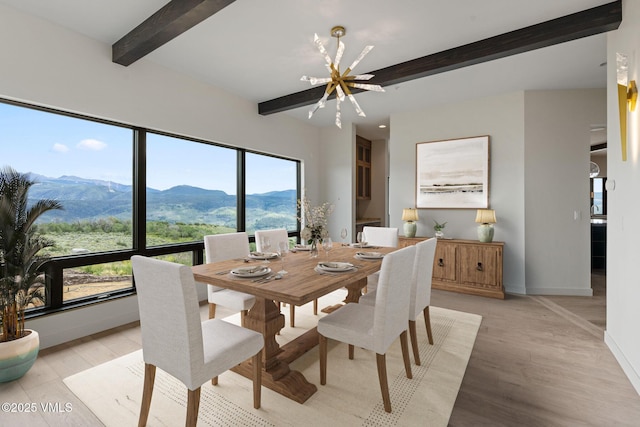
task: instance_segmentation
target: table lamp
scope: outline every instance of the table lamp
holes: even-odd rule
[[[490,242],[493,240],[494,230],[493,224],[496,223],[495,211],[491,209],[477,209],[477,215],[475,221],[477,223],[481,223],[478,227],[478,238],[480,242]]]
[[[417,226],[415,222],[418,220],[418,214],[416,208],[404,208],[402,215],[402,220],[405,221],[404,228],[403,227],[405,237],[415,237],[416,233]]]

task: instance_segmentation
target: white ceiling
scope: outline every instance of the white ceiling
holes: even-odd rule
[[[344,62],[349,64],[368,43],[376,46],[355,70],[360,74],[608,3],[613,0],[395,0],[345,1],[341,0],[237,0],[218,13],[149,54],[141,61],[152,61],[217,86],[248,100],[257,103],[310,88],[309,84],[300,80],[301,75],[326,76],[324,61],[312,43],[314,32],[324,41],[331,56],[335,55],[335,41],[328,33],[334,25],[346,27]],[[368,117],[358,118],[349,103],[342,105],[343,122],[354,121],[363,136],[374,139],[387,137],[389,130],[380,131],[377,124],[388,124],[390,114],[516,90],[606,88],[606,36],[602,34],[388,87],[385,93],[362,93],[355,95]],[[118,40],[164,5],[167,0],[0,0],[3,4],[42,18],[110,45]],[[333,126],[335,115],[335,101],[330,101],[324,110],[319,110],[310,121],[317,126]],[[306,120],[309,106],[280,113]]]

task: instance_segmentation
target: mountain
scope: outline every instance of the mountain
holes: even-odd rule
[[[132,219],[132,187],[114,182],[70,176],[54,178],[31,174],[38,182],[30,189],[30,201],[46,198],[59,200],[65,210],[49,211],[41,219],[48,222],[66,222],[89,221],[110,217],[114,217],[126,221]],[[147,188],[147,220],[192,223],[211,223],[235,227],[236,219],[236,196],[228,194],[220,190],[211,190],[185,185],[180,185],[164,190]],[[296,206],[296,189],[246,195],[247,224],[260,225],[263,229],[266,225],[281,226],[295,226]]]

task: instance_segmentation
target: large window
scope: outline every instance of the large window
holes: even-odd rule
[[[296,231],[298,225],[296,220],[297,204],[297,184],[298,174],[297,167],[298,163],[290,160],[251,153],[247,153],[246,158],[246,229],[251,235],[256,230],[276,228],[284,228],[290,231]]]
[[[78,256],[133,248],[132,201],[133,129],[19,106],[0,103],[0,142],[3,166],[10,166],[22,173],[31,173],[37,184],[30,188],[30,202],[45,198],[57,199],[65,209],[47,212],[41,217],[37,226],[40,233],[55,243],[45,251],[52,257]],[[62,302],[91,297],[113,290],[132,289],[128,266],[121,262],[69,267],[62,271]],[[48,290],[46,305],[50,305],[51,294]]]
[[[135,291],[131,276],[130,257],[136,253],[191,265],[203,262],[203,235],[247,230],[251,236],[256,229],[285,227],[293,237],[299,232],[296,217],[296,201],[299,196],[300,165],[297,161],[172,135],[166,135],[148,130],[6,101],[0,103],[0,166],[10,166],[20,172],[30,172],[37,181],[30,193],[30,202],[44,198],[60,200],[65,210],[47,212],[37,225],[39,232],[54,241],[55,247],[46,250],[53,260],[46,267],[47,282],[45,306],[31,309],[28,316],[51,312],[64,307],[128,295]]]
[[[178,242],[201,241],[204,235],[233,232],[237,230],[237,150],[147,132],[146,167],[146,246],[152,246]]]
[[[0,103],[0,138],[2,166],[10,166],[20,172],[30,172],[37,182],[30,190],[30,200],[52,198],[60,201],[65,209],[50,211],[41,217],[40,231],[56,243],[50,254],[56,256],[107,251],[132,248],[132,149],[133,133],[131,129],[23,107]]]

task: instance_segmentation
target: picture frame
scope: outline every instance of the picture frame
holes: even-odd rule
[[[488,208],[489,194],[489,135],[427,142],[416,143],[416,208],[424,208],[474,209]]]

